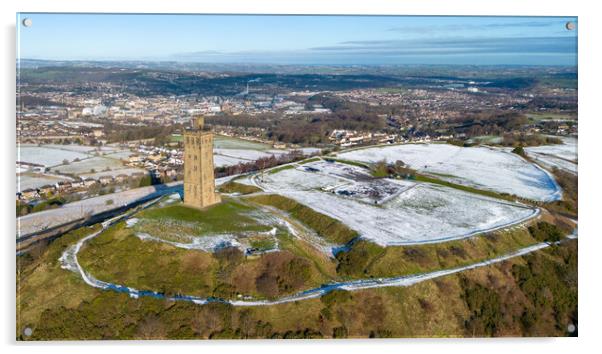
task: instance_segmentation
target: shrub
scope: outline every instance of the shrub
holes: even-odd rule
[[[344,326],[340,326],[342,327],[337,327],[333,329],[333,338],[347,338],[348,336],[348,331],[346,327]]]
[[[233,266],[239,264],[244,260],[244,256],[241,250],[235,247],[224,247],[226,248],[221,248],[217,250],[214,254],[215,258],[217,258],[219,262],[225,266]]]
[[[328,307],[331,307],[338,304],[342,304],[352,299],[352,296],[350,292],[345,290],[336,289],[321,297],[320,300],[323,303]]]
[[[268,297],[275,297],[284,293],[288,293],[301,289],[311,277],[312,273],[312,269],[310,261],[295,256],[287,252],[277,252],[268,254],[262,257],[263,272],[255,279],[255,284],[258,291]]]
[[[536,253],[525,256],[526,264],[515,264],[512,268],[512,273],[515,280],[530,304],[523,312],[520,318],[520,322],[527,335],[541,335],[543,328],[543,333],[548,332],[547,326],[550,324],[548,318],[551,311],[553,315],[550,319],[557,329],[564,331],[568,323],[577,323],[576,313],[577,309],[577,246],[575,241],[561,246],[548,249],[548,256]],[[552,259],[549,255],[557,256]],[[546,321],[540,320],[546,317]]]
[[[145,175],[145,176],[141,178],[139,183],[139,187],[149,186],[152,185],[152,179],[150,175]]]
[[[369,337],[370,338],[392,338],[393,336],[392,332],[388,330],[378,329],[370,332]]]
[[[555,225],[549,223],[544,221],[539,221],[536,225],[532,225],[528,227],[529,232],[536,240],[544,242],[556,242],[563,238],[564,236],[563,232]]]
[[[512,153],[514,153],[523,157],[527,156],[526,155],[524,148],[521,146],[516,146],[512,151]]]
[[[470,312],[469,318],[465,322],[465,326],[467,333],[471,334],[493,336],[497,334],[502,324],[503,319],[500,298],[498,293],[466,278],[462,277],[460,282],[464,292],[462,296]]]
[[[337,273],[343,275],[361,277],[365,276],[366,267],[374,258],[383,253],[385,249],[371,242],[364,240],[359,240],[351,246],[348,250],[337,253],[336,258],[338,262],[337,269]]]
[[[387,161],[383,159],[383,160],[377,162],[372,166],[371,171],[372,175],[377,178],[381,178],[388,177],[389,175],[389,170],[388,166]]]
[[[37,212],[49,209],[56,208],[64,204],[65,202],[64,198],[59,197],[55,197],[38,203],[31,208],[31,212]]]

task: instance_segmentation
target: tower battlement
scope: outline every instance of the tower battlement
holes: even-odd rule
[[[213,133],[209,130],[205,128],[203,117],[198,117],[194,119],[192,128],[184,131],[184,204],[197,208],[203,208],[221,202],[219,194],[215,192],[214,164],[213,157]]]

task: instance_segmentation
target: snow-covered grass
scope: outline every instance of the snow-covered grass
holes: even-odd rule
[[[217,167],[223,167],[236,165],[240,163],[248,163],[249,161],[247,160],[231,157],[220,155],[214,155],[214,166]]]
[[[538,210],[475,195],[442,186],[405,181],[381,179],[372,179],[361,168],[339,163],[319,161],[259,177],[255,180],[264,190],[291,198],[319,212],[342,222],[359,233],[363,237],[383,246],[435,242],[461,238],[514,224],[537,215]],[[371,191],[383,193],[378,204],[374,204]],[[347,195],[336,193],[337,190],[360,191]],[[391,184],[396,184],[399,188],[391,188]]]
[[[57,183],[61,181],[70,181],[71,178],[64,176],[49,175],[49,174],[28,173],[26,174],[22,174],[17,176],[17,193],[27,189],[34,188],[38,188],[43,186]]]
[[[86,145],[70,144],[46,144],[48,145],[43,145],[43,147],[73,151],[77,152],[92,153],[96,151],[107,152],[114,151],[118,149],[114,147],[103,146],[105,147],[99,147]]]
[[[577,148],[578,146],[578,142],[577,138],[571,137],[561,137],[563,144],[546,145],[524,148],[528,152],[539,153],[556,156],[563,159],[572,161],[577,162],[578,152]]]
[[[211,252],[227,247],[236,247],[247,254],[257,252],[254,245],[261,244],[262,251],[275,250],[278,246],[278,237],[287,235],[292,227],[288,222],[277,215],[259,208],[245,205],[231,199],[227,199],[220,204],[204,210],[188,209],[182,206],[179,195],[175,194],[176,199],[171,196],[163,198],[169,205],[162,202],[142,213],[138,214],[134,221],[128,222],[128,227],[133,228],[136,236],[143,240],[168,243],[176,247],[188,249],[195,249]]]
[[[214,148],[223,149],[235,149],[256,150],[260,151],[263,150],[267,150],[271,148],[270,145],[257,142],[250,141],[242,139],[224,136],[220,135],[216,135],[214,139]]]
[[[62,165],[64,160],[71,162],[77,159],[82,160],[100,155],[105,155],[114,159],[126,158],[133,154],[129,151],[120,149],[116,147],[105,146],[100,148],[92,146],[70,144],[66,145],[50,144],[40,146],[29,144],[23,144],[18,146],[17,161],[39,164],[48,167]]]
[[[224,156],[239,159],[251,161],[257,160],[261,158],[269,157],[273,155],[284,154],[288,151],[280,150],[261,151],[255,150],[233,149],[214,149],[214,155]]]
[[[563,144],[536,146],[538,147],[529,147],[525,148],[528,155],[545,166],[549,168],[555,167],[572,173],[577,174],[577,161],[578,157],[577,144],[577,139],[572,137],[562,137]]]
[[[84,159],[90,157],[85,152],[41,146],[40,147],[32,145],[22,145],[18,147],[17,156],[17,161],[39,164],[48,167],[62,164],[63,160],[72,161],[76,159]]]
[[[137,173],[147,173],[147,171],[143,169],[135,168],[121,168],[108,171],[101,171],[93,173],[85,173],[79,174],[80,177],[86,179],[88,178],[97,179],[104,176],[112,176],[114,177],[118,175],[124,174],[130,176]],[[61,169],[62,173],[64,171]]]
[[[361,149],[340,153],[339,157],[350,160],[373,163],[384,159],[391,163],[400,160],[420,172],[433,174],[444,180],[477,188],[517,195],[525,198],[542,201],[557,200],[561,198],[561,190],[550,174],[518,156],[502,149],[498,149],[486,147],[459,147],[447,144],[404,144],[402,145],[386,146]]]
[[[105,171],[107,168],[111,170],[116,170],[124,168],[123,164],[119,160],[98,156],[85,159],[65,165],[60,165],[53,168],[52,171],[60,171],[60,173],[66,173],[79,175],[86,174],[90,174],[92,169],[96,172]],[[113,171],[113,173],[119,174],[118,171]]]
[[[529,156],[539,163],[543,166],[549,169],[557,168],[576,175],[578,171],[578,167],[576,163],[571,162],[557,157],[538,153],[529,153]]]
[[[241,163],[246,163],[258,160],[258,159],[272,156],[276,156],[289,153],[292,150],[300,150],[303,154],[308,155],[321,151],[317,148],[283,149],[275,149],[270,145],[236,138],[221,136],[216,136],[214,140],[214,164],[218,167],[232,166]]]
[[[321,149],[319,148],[307,147],[302,148],[296,149],[302,151],[303,154],[305,155],[309,155],[321,152]]]
[[[119,151],[114,151],[108,152],[103,156],[107,157],[120,160],[122,159],[126,159],[135,154],[135,153],[129,150],[117,150]],[[104,150],[103,153],[105,153]]]

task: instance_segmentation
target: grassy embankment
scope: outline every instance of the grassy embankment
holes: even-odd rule
[[[260,232],[269,231],[271,227],[263,225],[253,218],[250,214],[256,212],[256,208],[245,204],[240,201],[230,198],[224,198],[223,202],[202,210],[191,208],[181,204],[172,205],[160,208],[155,208],[147,209],[135,215],[145,223],[150,224],[147,230],[140,231],[153,231],[152,227],[157,227],[161,234],[177,234],[182,227],[190,230],[183,230],[194,235],[217,234],[229,233],[234,234],[244,232]]]
[[[361,240],[354,244],[349,250],[337,254],[338,265],[337,271],[341,276],[349,278],[386,277],[421,273],[441,269],[453,268],[493,258],[539,242],[525,228],[497,231],[483,236],[432,244],[382,247],[367,240]]]
[[[324,160],[326,161],[333,162],[337,162],[366,169],[370,169],[370,165],[368,164],[356,161],[343,159],[330,157],[325,157]]]
[[[237,308],[220,304],[202,306],[186,303],[172,303],[147,298],[133,299],[124,294],[105,292],[89,287],[75,274],[60,268],[58,257],[67,246],[90,232],[82,228],[57,240],[33,258],[21,255],[18,267],[19,310],[18,333],[27,325],[35,330],[32,339],[173,338],[281,338],[354,337],[566,335],[566,323],[576,323],[577,278],[576,273],[576,241],[499,264],[417,284],[408,288],[382,288],[350,293],[336,292],[324,298],[274,306],[253,308]],[[136,280],[147,281],[146,276],[154,277],[148,286],[163,284],[176,291],[189,290],[178,283],[177,273],[198,277],[208,272],[213,282],[205,288],[217,296],[233,296],[237,293],[252,293],[254,287],[261,297],[291,292],[307,274],[324,279],[324,273],[311,265],[316,258],[315,250],[291,237],[280,237],[281,248],[286,251],[250,260],[241,259],[240,254],[230,251],[204,258],[208,253],[176,249],[165,244],[141,241],[134,236],[120,233],[128,230],[120,223],[98,238],[101,242],[88,260],[101,260],[114,267],[113,272],[129,274]],[[491,257],[504,250],[525,245],[556,231],[538,225],[530,232],[523,229],[508,230],[498,234],[433,245],[382,248],[364,241],[357,242],[350,252],[368,260],[356,267],[338,266],[338,275],[346,277],[386,276],[391,269],[401,269],[404,274],[460,265],[468,259],[473,263],[481,255]],[[298,219],[314,222],[322,218],[285,199],[274,202],[268,197],[269,202],[289,211],[297,210]],[[323,235],[339,235],[338,227],[322,229]],[[119,262],[132,257],[137,261],[128,262],[125,270]],[[334,278],[332,261],[326,269]],[[290,274],[291,265],[303,272]],[[307,280],[299,289],[310,287],[312,282]],[[80,254],[81,259],[90,248],[86,247]],[[195,268],[203,265],[208,258],[207,268]]]
[[[349,250],[337,253],[337,273],[341,278],[354,279],[370,277],[389,277],[413,274],[461,266],[496,257],[542,241],[539,234],[535,235],[526,228],[520,227],[497,231],[477,237],[432,244],[405,246],[396,246],[382,247],[368,240],[360,239],[351,246]],[[263,195],[249,198],[250,201],[275,207],[287,212],[296,219],[314,229],[320,235],[329,241],[341,244],[346,243],[357,237],[357,233],[336,220],[319,213],[290,199],[277,195]]]
[[[289,165],[285,165],[274,168],[271,169],[266,172],[271,175],[285,170],[292,169],[293,169],[297,166],[290,164]]]
[[[188,303],[175,303],[147,298],[133,299],[126,295],[90,288],[76,274],[60,268],[58,260],[64,249],[93,230],[80,229],[57,240],[35,254],[19,258],[17,279],[19,288],[17,332],[21,334],[25,325],[33,328],[33,339],[172,338],[302,338],[325,337],[467,336],[566,335],[566,323],[576,323],[577,278],[576,273],[576,241],[495,265],[425,282],[406,288],[382,288],[349,293],[336,292],[323,298],[267,307],[239,308],[221,304],[200,306]],[[320,276],[308,261],[315,256],[299,257],[300,252],[311,252],[311,248],[298,247],[296,252],[288,251],[263,256],[249,261],[230,251],[214,255],[202,252],[178,249],[164,244],[141,241],[128,233],[123,224],[118,224],[91,242],[99,241],[92,254],[86,255],[92,248],[88,246],[80,254],[81,263],[99,261],[116,266],[108,276],[124,277],[132,287],[131,281],[147,282],[154,288],[158,284],[187,293],[190,282],[202,288],[205,274],[211,274],[212,282],[206,285],[207,291],[223,296],[255,288],[266,294],[290,292],[307,271],[290,274],[291,268],[310,270],[310,276]],[[503,248],[532,241],[525,235],[510,234],[508,238],[503,236],[473,238],[462,242],[478,244],[472,248],[456,249],[457,242],[443,243],[451,257],[434,245],[389,248],[375,260],[369,253],[368,275],[399,267],[409,272],[429,268],[434,259],[441,263],[435,266],[451,266],[463,261],[463,252],[470,258],[479,253],[478,242],[485,242],[492,255]],[[537,225],[532,237],[546,237],[555,230]],[[185,275],[185,283],[178,284],[178,273]],[[299,288],[306,288],[313,285],[308,281]],[[91,270],[95,266],[87,263],[86,269]]]
[[[124,223],[119,223],[87,243],[80,252],[79,259],[84,268],[99,279],[140,289],[152,290],[170,294],[184,294],[235,298],[239,294],[250,295],[257,298],[269,298],[286,295],[307,288],[317,286],[332,279],[328,271],[334,276],[334,264],[318,268],[315,263],[319,255],[310,251],[287,234],[281,231],[276,234],[281,247],[280,251],[246,258],[241,251],[235,248],[225,248],[214,253],[180,248],[156,241],[141,241],[134,232],[148,232],[154,236],[171,240],[184,232],[196,232],[196,236],[216,233],[231,234],[269,231],[271,226],[259,224],[256,220],[245,214],[250,212],[257,213],[259,209],[228,199],[222,203],[204,210],[197,210],[178,205],[145,210],[135,216],[141,220],[133,228],[127,228]],[[265,242],[274,242],[263,238],[253,239],[257,247],[263,247]],[[328,261],[323,257],[322,262]]]
[[[100,224],[93,227],[81,228],[70,232],[55,240],[49,245],[41,243],[32,247],[28,253],[17,256],[17,268],[16,280],[17,295],[16,299],[17,313],[16,325],[18,335],[27,326],[34,328],[40,319],[40,315],[47,309],[63,309],[67,311],[80,305],[83,301],[87,301],[100,294],[100,290],[87,286],[78,275],[72,272],[62,269],[58,260],[62,254],[67,248],[78,240],[100,229]]]
[[[492,198],[501,199],[509,201],[514,201],[515,197],[511,195],[492,191],[479,189],[472,187],[446,181],[429,175],[416,174],[415,180],[421,182],[436,184],[470,193],[476,194]]]
[[[319,157],[314,157],[312,158],[311,158],[298,162],[299,165],[301,165],[314,162],[320,161],[322,159]]]
[[[224,193],[232,194],[237,193],[244,195],[263,191],[261,189],[255,186],[247,185],[235,182],[236,181],[229,181],[218,188],[219,192]]]
[[[572,174],[568,172],[553,168],[552,173],[557,182],[563,190],[563,196],[562,200],[546,203],[545,207],[552,212],[567,216],[574,219],[578,219],[578,176]]]
[[[355,232],[339,221],[329,217],[291,199],[278,195],[261,195],[248,198],[251,201],[260,204],[272,206],[288,213],[293,217],[314,230],[318,235],[335,244],[345,244],[353,239],[357,236],[357,232]]]
[[[123,294],[95,289],[88,286],[75,274],[60,268],[57,260],[63,249],[89,232],[79,230],[52,243],[33,260],[19,262],[18,282],[19,287],[17,333],[18,339],[48,340],[55,339],[150,339],[237,338],[291,338],[451,336],[564,336],[568,323],[577,324],[577,240],[565,244],[501,263],[416,284],[406,288],[383,288],[351,292],[337,291],[322,298],[278,305],[246,308],[215,303],[206,305],[143,298],[135,299]],[[33,329],[33,337],[27,338],[20,334],[26,326]]]

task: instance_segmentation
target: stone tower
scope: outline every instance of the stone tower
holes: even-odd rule
[[[195,117],[193,127],[185,130],[184,135],[184,204],[191,207],[198,208],[203,208],[220,202],[221,198],[215,191],[213,152],[213,133],[204,127],[204,117]]]

